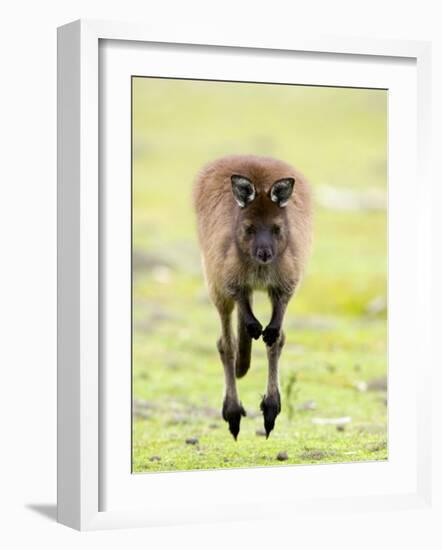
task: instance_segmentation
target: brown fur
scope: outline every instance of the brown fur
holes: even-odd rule
[[[225,357],[235,356],[237,377],[243,376],[247,372],[250,361],[251,341],[244,324],[250,318],[247,308],[247,298],[253,290],[268,290],[274,307],[279,295],[284,295],[280,324],[287,304],[303,276],[310,250],[312,227],[311,196],[309,184],[301,174],[287,163],[269,157],[247,156],[240,155],[221,158],[205,166],[198,175],[194,187],[194,203],[197,216],[198,233],[206,279],[210,297],[220,313],[223,329],[219,344],[223,352],[222,358],[226,374],[227,391],[231,393],[237,410],[240,405],[235,388],[231,388],[230,362]],[[284,229],[276,240],[277,257],[269,265],[259,265],[248,256],[248,242],[245,232],[248,224],[255,221],[271,224],[275,221]],[[256,188],[256,197],[246,208],[240,208],[233,195],[231,177],[236,173],[249,179]],[[287,205],[282,208],[270,200],[268,193],[275,181],[289,177],[295,178],[293,192]],[[238,345],[230,331],[230,315],[236,302],[239,312]],[[277,392],[277,379],[272,381],[271,390],[276,397]],[[276,336],[282,349],[283,342],[278,328]],[[259,321],[255,334],[262,334]],[[253,332],[248,326],[248,332],[255,338]]]
[[[215,304],[229,294],[227,290],[232,283],[243,283],[256,271],[242,260],[235,245],[234,230],[240,210],[233,197],[231,187],[230,175],[238,173],[250,178],[255,185],[258,195],[251,207],[257,215],[280,215],[279,208],[267,198],[267,193],[274,181],[289,176],[296,178],[293,194],[285,209],[289,225],[291,241],[276,270],[272,270],[272,275],[284,286],[294,290],[303,275],[310,250],[311,238],[311,201],[309,185],[302,175],[285,162],[266,157],[248,156],[229,156],[217,160],[204,167],[198,175],[194,188],[194,203],[197,215],[198,233],[203,258],[205,273],[210,295]]]

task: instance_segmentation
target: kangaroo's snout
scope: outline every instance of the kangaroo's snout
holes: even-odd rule
[[[271,262],[273,260],[274,256],[273,250],[268,246],[260,246],[262,247],[257,247],[257,248],[254,255],[256,260],[260,263],[263,264],[267,264]]]

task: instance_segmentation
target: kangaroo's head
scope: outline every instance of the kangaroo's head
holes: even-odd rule
[[[268,191],[260,191],[248,177],[236,174],[231,176],[232,189],[233,195],[239,207],[236,220],[235,235],[237,245],[241,252],[253,261],[261,265],[266,265],[275,261],[285,250],[289,241],[289,225],[287,219],[287,213],[285,208],[288,203],[293,191],[295,181],[293,177],[279,179],[272,183]]]

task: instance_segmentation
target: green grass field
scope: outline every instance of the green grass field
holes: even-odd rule
[[[386,284],[387,266],[386,160],[387,144],[387,95],[385,91],[161,80],[136,78],[133,82],[133,358],[133,471],[141,472],[375,460],[388,458],[386,388],[387,362]],[[270,155],[291,162],[309,178],[316,196],[314,246],[306,278],[289,307],[285,320],[286,344],[281,359],[282,411],[268,440],[259,434],[264,425],[258,406],[266,385],[266,355],[263,341],[254,342],[252,366],[247,376],[238,383],[241,400],[247,411],[236,443],[220,415],[223,390],[223,371],[215,346],[219,331],[217,312],[208,299],[201,270],[190,192],[195,174],[204,163],[230,152]],[[265,327],[271,310],[263,293],[255,297],[257,316]],[[286,451],[289,460],[280,463],[275,456]],[[186,444],[186,438],[197,438],[196,444]]]

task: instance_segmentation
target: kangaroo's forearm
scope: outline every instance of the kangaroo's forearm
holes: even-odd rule
[[[237,301],[238,307],[243,318],[243,319],[246,323],[257,322],[259,322],[258,321],[253,312],[250,302],[250,301],[248,297],[246,298],[242,298]]]
[[[251,289],[244,287],[235,287],[230,289],[231,295],[236,303],[244,322],[248,323],[253,322],[258,322],[253,312],[250,299],[251,293]]]
[[[262,333],[262,326],[258,319],[254,315],[251,305],[250,296],[250,289],[246,288],[238,288],[234,295],[234,298],[236,302],[243,322],[250,337],[254,339],[258,339]]]
[[[272,305],[272,313],[270,322],[269,326],[280,329],[283,321],[287,306],[291,297],[292,296],[284,292],[281,292],[276,289],[269,289],[269,295]]]

